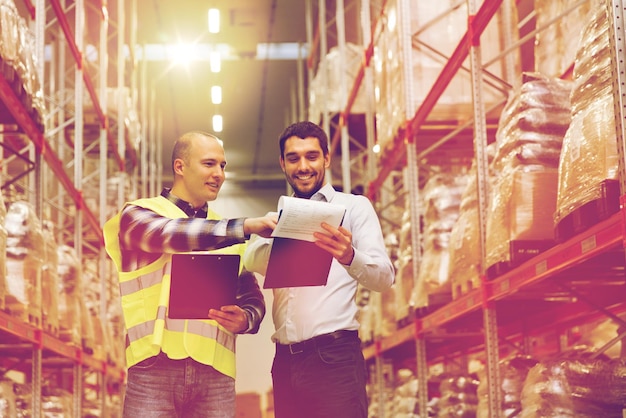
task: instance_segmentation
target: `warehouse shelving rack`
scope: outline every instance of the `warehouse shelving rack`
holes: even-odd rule
[[[428,385],[427,372],[432,364],[463,363],[469,356],[480,358],[487,364],[490,416],[498,416],[501,403],[498,359],[513,352],[541,355],[554,354],[576,342],[576,327],[609,317],[624,326],[620,316],[626,312],[624,281],[624,247],[626,243],[626,214],[623,203],[626,187],[624,113],[624,91],[625,81],[623,28],[624,2],[607,0],[610,13],[616,123],[619,155],[620,210],[612,216],[491,280],[483,272],[481,286],[442,306],[434,308],[425,315],[413,318],[389,336],[378,337],[363,349],[367,362],[375,362],[379,378],[383,360],[414,365],[418,379],[420,416],[427,416]],[[470,152],[478,161],[481,242],[485,242],[485,218],[486,208],[485,185],[487,168],[485,148],[494,131],[494,123],[504,102],[494,108],[486,109],[482,98],[484,74],[481,62],[480,35],[499,8],[505,19],[511,19],[512,8],[523,2],[487,1],[478,6],[471,0],[468,4],[468,30],[446,62],[431,89],[418,107],[412,107],[414,88],[405,80],[404,95],[407,120],[398,130],[390,145],[382,151],[366,192],[375,205],[383,222],[388,221],[385,213],[393,204],[405,203],[398,195],[407,196],[411,202],[418,202],[420,165],[431,151],[444,149],[447,142],[458,137],[467,126],[473,129]],[[450,82],[460,70],[466,57],[470,59],[474,115],[461,123],[455,121],[433,141],[425,129],[429,115]],[[509,32],[505,37],[509,52],[534,39],[535,33],[546,28],[537,28],[514,42]],[[415,207],[410,205],[412,242],[420,242],[419,215]],[[508,80],[514,80],[517,70],[506,50],[500,55]],[[385,15],[387,2],[366,0],[361,7]],[[372,37],[363,36],[367,40],[376,38],[376,28],[385,24],[384,17],[373,25],[363,24],[363,32],[368,33],[373,28]],[[404,53],[416,43],[413,34],[404,32]],[[370,63],[372,46],[364,42],[363,69]],[[398,5],[405,17],[413,2],[399,0]],[[363,80],[359,76],[351,87],[351,92],[357,92]],[[421,259],[417,244],[413,245],[413,261]],[[410,75],[410,60],[406,54],[404,64],[405,73]],[[350,110],[349,104],[338,122],[343,125]],[[604,349],[624,337],[623,333],[607,343]],[[573,65],[561,75],[566,79],[571,76]],[[312,45],[317,45],[317,38],[325,36],[316,34],[315,39],[309,39]],[[568,13],[585,2],[578,2],[569,8]],[[327,26],[319,24],[320,31],[327,30]],[[395,228],[383,225],[386,232]],[[385,416],[382,408],[377,416]],[[326,1],[320,0],[321,10]]]
[[[24,193],[35,207],[40,218],[54,219],[58,223],[57,240],[74,248],[80,260],[91,260],[101,284],[100,316],[106,321],[107,276],[113,272],[104,253],[101,226],[106,218],[107,178],[133,176],[137,160],[135,149],[129,146],[123,123],[124,114],[107,115],[108,55],[109,41],[117,36],[118,51],[123,51],[124,41],[125,1],[118,0],[113,31],[109,30],[109,10],[106,1],[62,1],[24,0],[23,5],[35,36],[35,52],[39,63],[38,76],[43,81],[47,112],[43,128],[34,120],[31,112],[16,94],[8,80],[0,75],[0,99],[11,114],[15,130],[0,132],[0,143],[15,137],[25,138],[29,145],[20,154],[28,153],[33,160],[28,173],[18,173]],[[0,349],[3,358],[2,367],[22,371],[32,386],[32,417],[42,417],[42,376],[58,373],[59,382],[69,383],[73,394],[73,416],[81,416],[83,395],[92,391],[91,398],[97,399],[103,414],[107,413],[107,396],[119,396],[125,376],[124,360],[107,357],[107,353],[92,352],[93,347],[77,346],[62,340],[47,331],[41,324],[25,322],[0,311]],[[125,58],[121,52],[116,57],[118,90],[125,86]],[[96,43],[97,57],[90,56],[85,43],[87,38]],[[44,65],[46,48],[50,48],[50,62]],[[95,164],[87,166],[84,161],[96,155]],[[86,200],[88,195],[98,202],[95,206]],[[86,34],[87,25],[90,30],[97,29],[95,33]],[[120,190],[119,202],[125,198]]]

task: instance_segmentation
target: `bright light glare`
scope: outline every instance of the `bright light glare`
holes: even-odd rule
[[[212,86],[211,89],[211,99],[213,104],[221,104],[222,100],[222,91],[221,86]]]
[[[394,8],[390,8],[392,9],[388,12],[387,18],[388,16],[387,23],[389,31],[393,31],[394,30],[396,26],[397,20],[396,10]]]
[[[176,47],[172,48],[173,59],[176,63],[186,65],[192,61],[194,56],[193,51],[193,45],[180,43]]]
[[[211,72],[215,73],[219,73],[221,70],[221,57],[219,52],[218,51],[214,51],[210,53],[210,66]]]
[[[380,153],[380,144],[375,144],[373,147],[372,151],[376,154]]]
[[[216,132],[222,132],[223,126],[223,120],[221,115],[214,115],[212,119],[213,131]]]
[[[220,13],[219,9],[213,8],[212,8],[208,10],[208,24],[209,32],[212,33],[219,33],[220,29]]]

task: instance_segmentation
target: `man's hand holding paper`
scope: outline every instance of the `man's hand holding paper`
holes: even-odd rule
[[[293,197],[281,196],[279,200],[278,208],[280,213],[277,225],[272,234],[272,237],[279,237],[303,240],[313,242],[317,240],[313,234],[317,232],[328,236],[332,236],[332,232],[325,229],[320,225],[324,222],[335,228],[340,226],[345,214],[345,207],[331,203]]]
[[[318,286],[326,284],[328,275],[333,257],[348,264],[352,261],[351,235],[349,231],[340,226],[346,211],[345,207],[331,203],[299,198],[282,196],[279,201],[279,218],[278,223],[272,235],[274,238],[269,260],[264,286],[266,288],[308,286]]]

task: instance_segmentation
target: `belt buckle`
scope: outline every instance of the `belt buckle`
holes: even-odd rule
[[[289,344],[289,351],[291,355],[302,353],[304,350],[303,345],[300,343],[292,343],[294,344]],[[297,351],[294,351],[294,347],[296,346],[302,346],[302,348],[298,349],[296,348]]]

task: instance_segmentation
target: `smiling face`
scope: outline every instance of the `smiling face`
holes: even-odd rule
[[[173,162],[175,180],[172,189],[173,194],[188,202],[195,208],[201,208],[205,202],[215,200],[225,179],[225,170],[226,163],[224,150],[217,138],[200,134],[194,134],[189,137],[183,137],[180,141],[189,141],[181,154]]]
[[[330,156],[324,153],[317,138],[311,137],[301,138],[297,136],[291,136],[285,140],[283,154],[280,159],[280,164],[288,182],[293,189],[296,196],[302,198],[309,198],[319,190],[325,184],[325,171],[330,165]]]

